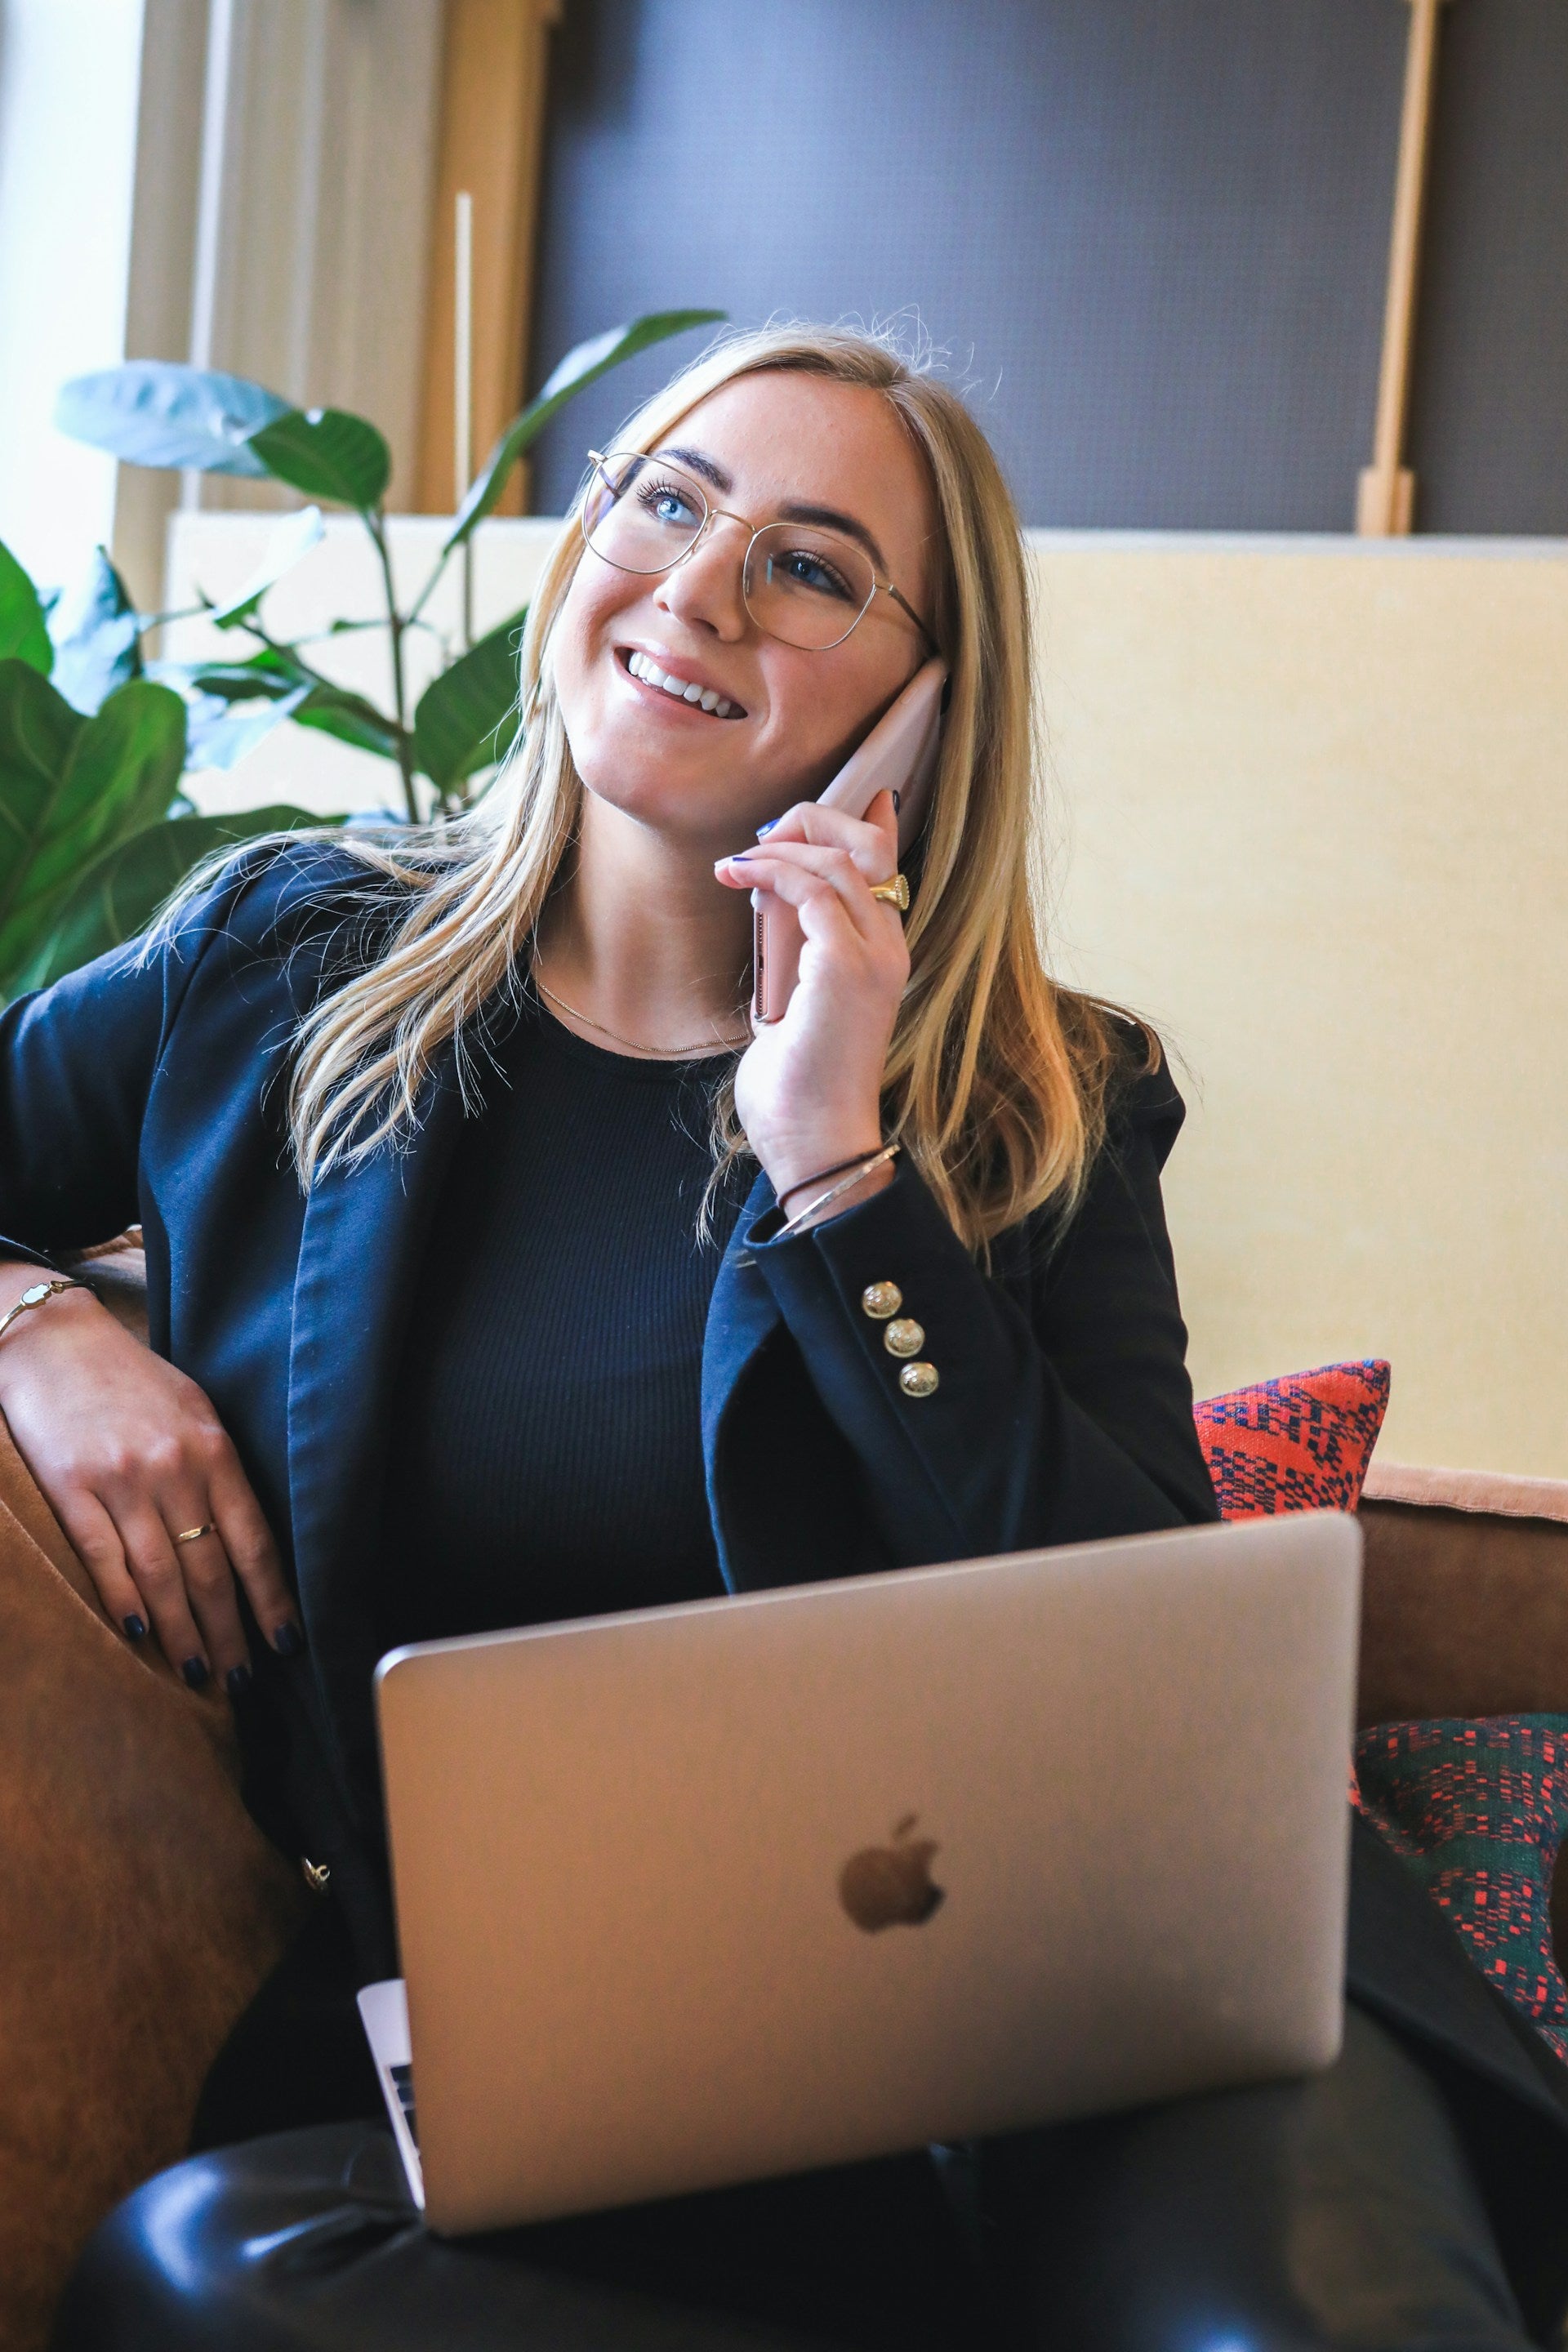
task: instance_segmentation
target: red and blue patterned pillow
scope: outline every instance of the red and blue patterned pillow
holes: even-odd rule
[[[1568,1717],[1519,1715],[1483,1718],[1444,1718],[1379,1725],[1363,1732],[1356,1746],[1357,1804],[1449,1918],[1480,1970],[1533,2025],[1561,2059],[1568,2060],[1568,1990],[1553,1953],[1550,1905],[1553,1868],[1568,1821]]]
[[[1202,1402],[1194,1408],[1196,1424],[1223,1518],[1239,1519],[1303,1509],[1354,1510],[1390,1397],[1390,1367],[1382,1360],[1339,1363],[1264,1382]]]

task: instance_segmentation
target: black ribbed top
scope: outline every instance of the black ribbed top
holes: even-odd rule
[[[708,1300],[742,1194],[720,1203],[712,1243],[697,1240],[699,1203],[711,1171],[709,1097],[722,1063],[650,1064],[586,1044],[530,999],[485,1073],[483,1114],[464,1120],[424,1259],[393,1409],[385,1538],[389,1641],[428,1638],[709,1596],[722,1589],[705,1496],[700,1432],[700,1360]]]

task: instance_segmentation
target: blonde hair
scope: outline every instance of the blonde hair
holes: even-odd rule
[[[927,465],[942,529],[931,621],[951,667],[951,698],[908,929],[912,970],[885,1069],[884,1127],[918,1167],[958,1235],[973,1250],[1040,1207],[1071,1210],[1103,1134],[1107,1083],[1121,1051],[1105,1009],[1052,981],[1043,961],[1034,674],[1026,564],[1017,517],[989,443],[956,393],[880,334],[790,324],[726,334],[632,417],[616,446],[651,451],[697,403],[742,376],[790,370],[883,393]],[[340,846],[408,895],[383,953],[321,999],[299,1024],[287,1106],[292,1149],[303,1183],[408,1139],[437,1057],[455,1045],[465,1094],[472,1086],[470,1041],[481,1012],[520,988],[534,929],[575,831],[584,787],[574,764],[548,661],[552,634],[584,547],[574,510],[546,563],[522,636],[521,693],[527,725],[488,794],[456,823],[387,837],[334,835]],[[720,1167],[744,1151],[727,1079],[716,1109],[715,1151]]]

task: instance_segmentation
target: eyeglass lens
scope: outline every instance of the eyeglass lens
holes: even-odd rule
[[[756,532],[746,555],[742,590],[752,618],[765,633],[801,649],[826,650],[847,637],[876,593],[875,572],[865,552],[842,534],[811,526],[774,522]],[[617,453],[605,457],[595,468],[583,509],[582,528],[588,548],[613,566],[630,572],[652,574],[667,571],[691,550],[709,515],[702,486],[680,467],[647,457]]]

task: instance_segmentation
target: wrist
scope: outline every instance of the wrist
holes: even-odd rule
[[[864,1204],[894,1181],[894,1170],[891,1160],[872,1156],[874,1163],[819,1188],[808,1188],[803,1192],[797,1192],[790,1202],[791,1215],[788,1222],[793,1234],[805,1234]]]
[[[47,1328],[62,1329],[69,1319],[79,1324],[85,1315],[89,1321],[100,1310],[91,1289],[84,1284],[28,1265],[12,1265],[0,1269],[0,1380],[4,1379],[5,1368],[17,1369],[35,1353],[39,1333]],[[21,1307],[27,1293],[43,1288],[47,1295],[30,1306]],[[50,1286],[58,1283],[65,1286],[57,1290]]]
[[[883,1148],[885,1139],[873,1121],[859,1121],[793,1133],[774,1143],[765,1143],[756,1153],[781,1204],[793,1194],[795,1206],[803,1205],[801,1188],[818,1179],[832,1181],[828,1172],[841,1167],[847,1171],[857,1160],[870,1158]]]

